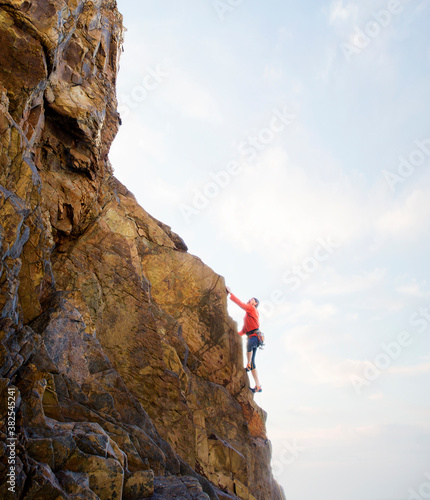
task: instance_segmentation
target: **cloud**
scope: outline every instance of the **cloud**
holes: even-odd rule
[[[321,271],[321,278],[314,282],[307,288],[307,293],[316,296],[342,296],[360,292],[366,292],[384,284],[384,280],[387,275],[387,269],[376,268],[371,271],[362,271],[358,273],[341,274],[332,267],[326,266]]]
[[[326,407],[301,406],[300,406],[295,407],[289,407],[285,410],[288,415],[300,417],[305,416],[313,416],[332,415],[335,411],[334,409]]]
[[[200,84],[194,76],[178,70],[172,70],[170,79],[160,91],[167,103],[169,103],[185,117],[196,120],[219,124],[223,122],[223,118],[220,112],[220,106],[214,94],[204,84]]]
[[[392,374],[412,377],[430,373],[430,362],[425,363],[421,363],[414,365],[398,366],[394,365],[390,367],[387,371]]]
[[[338,52],[336,47],[332,45],[327,45],[323,57],[323,68],[319,71],[318,76],[325,84],[329,82],[332,71]]]
[[[315,276],[323,271],[326,283],[325,290],[332,294],[370,289],[383,279],[384,271],[383,262],[372,270],[359,273],[342,275],[336,268],[340,258],[351,252],[350,261],[357,264],[392,249],[393,241],[404,245],[424,243],[429,236],[428,221],[430,214],[430,189],[416,189],[401,200],[392,200],[378,183],[372,188],[355,177],[354,173],[346,173],[328,158],[319,162],[317,172],[314,165],[298,165],[291,160],[285,145],[275,145],[261,152],[258,158],[251,164],[244,163],[241,171],[213,202],[217,206],[212,221],[224,239],[239,251],[259,255],[273,271],[278,273],[280,283],[283,274],[313,258],[318,254],[321,240],[333,242],[333,250],[323,262],[318,261],[318,271]]]
[[[348,20],[351,20],[352,22],[356,22],[358,15],[358,5],[352,3],[348,3],[344,6],[343,0],[335,0],[330,4],[329,17],[328,21],[330,25],[334,25],[340,22],[343,23]]]
[[[251,249],[274,264],[283,265],[284,269],[312,255],[319,244],[319,239],[323,237],[332,239],[339,245],[352,241],[361,234],[368,224],[366,203],[363,199],[364,193],[347,177],[340,173],[335,177],[334,173],[327,172],[323,175],[324,164],[317,165],[321,169],[319,175],[312,170],[296,164],[290,160],[286,149],[280,145],[265,150],[253,164],[245,166],[233,185],[224,191],[218,202],[216,223],[232,244],[247,251]]]
[[[408,195],[404,201],[400,202],[393,208],[387,210],[378,217],[376,224],[376,229],[385,237],[409,242],[418,240],[426,233],[428,234],[428,222],[430,215],[430,206],[429,201],[430,193],[430,189],[416,189]]]
[[[127,128],[124,134],[119,135],[118,140],[118,144],[114,143],[117,152],[121,152],[122,156],[127,152],[133,152],[138,154],[139,158],[149,158],[158,163],[162,163],[166,161],[167,157],[167,147],[164,134],[155,130],[154,128],[148,126],[143,122],[133,113],[128,119]]]
[[[279,82],[283,79],[284,75],[284,71],[282,67],[279,65],[270,64],[266,64],[264,68],[263,76],[266,81],[271,82]]]
[[[309,443],[312,448],[340,446],[351,451],[352,453],[362,451],[367,449],[374,454],[377,450],[382,456],[387,449],[398,452],[398,445],[401,443],[403,450],[413,451],[413,445],[411,448],[411,443],[422,443],[419,447],[424,451],[425,446],[429,439],[430,435],[430,430],[428,426],[400,425],[385,423],[377,423],[379,424],[357,425],[349,424],[334,425],[328,428],[323,426],[310,428],[304,430],[293,434],[299,442],[304,442]],[[285,430],[284,439],[291,438],[292,433]]]
[[[424,283],[418,283],[415,281],[410,282],[397,286],[395,289],[396,292],[402,295],[408,296],[410,297],[425,298],[429,296],[429,291],[424,288],[426,284]]]
[[[298,304],[286,304],[283,308],[283,318],[288,326],[284,330],[282,343],[289,361],[282,370],[286,378],[308,386],[326,385],[335,388],[346,388],[354,395],[358,384],[364,383],[365,394],[368,394],[374,381],[382,374],[385,380],[387,375],[413,376],[424,375],[430,371],[430,364],[427,358],[405,366],[405,358],[397,359],[397,350],[387,351],[386,345],[391,346],[395,339],[389,342],[384,338],[385,344],[379,344],[377,338],[380,327],[379,323],[373,328],[360,326],[355,324],[351,326],[351,320],[337,307],[326,304],[320,306],[310,301],[303,301]],[[388,365],[380,365],[382,357],[389,358]],[[372,399],[378,398],[371,393]],[[356,331],[360,332],[357,338]]]
[[[327,331],[327,325],[322,324],[318,327],[301,325],[291,328],[284,337],[285,352],[289,355],[289,363],[284,367],[283,371],[288,380],[294,380],[309,386],[327,385],[336,388],[348,388],[352,394],[359,386],[363,388],[365,394],[370,391],[374,382],[381,374],[385,378],[389,375],[393,376],[410,377],[425,375],[430,373],[430,362],[426,361],[407,365],[401,364],[401,360],[387,355],[387,351],[381,347],[376,348],[369,343],[369,358],[363,359],[348,357],[345,350],[340,346],[340,354],[336,354],[333,348],[333,344],[339,344],[341,339],[347,334]],[[377,392],[366,396],[370,399],[382,399],[383,393]],[[381,357],[390,358],[388,365],[380,366]],[[364,338],[362,342],[367,342]]]
[[[383,393],[380,392],[369,395],[368,398],[370,400],[381,400],[385,397]]]
[[[368,361],[349,359],[337,359],[331,356],[320,355],[315,352],[313,364],[314,363],[313,371],[315,375],[314,382],[320,384],[327,384],[337,388],[353,388],[352,380],[356,380],[357,377],[362,378],[365,369],[368,365]]]
[[[372,250],[380,250],[394,239],[403,242],[418,241],[428,235],[428,221],[430,214],[430,189],[415,190],[402,201],[392,201],[378,189],[371,189],[355,178],[354,173],[346,174],[334,166],[321,161],[318,174],[314,172],[314,166],[298,165],[291,161],[284,146],[274,146],[261,153],[253,164],[244,165],[240,174],[218,197],[215,223],[228,240],[239,249],[248,252],[253,251],[270,262],[271,267],[280,267],[280,272],[284,272],[294,265],[300,265],[303,260],[313,256],[321,238],[330,238],[341,251],[353,244],[366,243],[362,255],[356,255],[355,259],[366,258]],[[370,278],[356,276],[354,283]],[[339,283],[340,278],[336,277],[335,282]],[[376,246],[371,247],[372,240]]]
[[[307,298],[297,302],[284,301],[277,310],[277,316],[282,319],[288,318],[289,324],[295,324],[300,325],[304,319],[307,325],[302,327],[306,330],[297,333],[301,337],[309,332],[307,332],[308,325],[327,321],[336,316],[340,312],[334,304],[327,302],[319,304]]]
[[[317,386],[324,384],[337,388],[343,388],[348,387],[352,389],[351,376],[363,376],[363,372],[368,362],[360,360],[351,359],[331,353],[333,345],[338,343],[345,335],[343,331],[330,330],[326,323],[322,322],[311,325],[298,325],[289,329],[288,333],[284,335],[284,346],[290,360],[288,364],[283,368],[288,379],[299,380],[301,384]]]

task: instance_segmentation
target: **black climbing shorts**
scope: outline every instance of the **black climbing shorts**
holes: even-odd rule
[[[252,336],[247,338],[247,352],[252,352],[253,350],[258,348],[259,344],[258,337],[256,336]]]

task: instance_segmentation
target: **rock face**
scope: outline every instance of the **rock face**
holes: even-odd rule
[[[146,213],[127,189],[114,178],[107,154],[120,122],[116,109],[115,84],[124,28],[114,0],[3,0],[0,4],[0,360],[0,411],[1,417],[0,498],[159,499],[281,499],[285,497],[270,473],[270,446],[265,431],[265,413],[254,403],[243,368],[241,339],[236,335],[236,326],[228,315],[224,280],[188,251],[183,241],[166,226]]]

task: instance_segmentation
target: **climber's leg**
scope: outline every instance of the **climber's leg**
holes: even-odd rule
[[[251,373],[254,379],[256,385],[256,389],[260,388],[261,390],[261,387],[258,376],[256,367],[255,360],[257,349],[256,347],[255,347],[252,352],[251,363],[251,368],[252,366]],[[262,391],[258,391],[256,392],[260,392]]]

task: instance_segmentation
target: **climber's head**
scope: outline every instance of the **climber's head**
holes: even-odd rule
[[[254,297],[255,298],[252,298],[247,302],[257,308],[259,304],[259,300]]]

